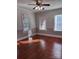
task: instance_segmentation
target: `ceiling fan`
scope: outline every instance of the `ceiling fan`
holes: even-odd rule
[[[32,9],[36,9],[43,10],[45,8],[42,6],[50,6],[50,4],[43,4],[43,0],[34,0],[35,2],[35,4],[27,4],[30,5],[37,5]]]

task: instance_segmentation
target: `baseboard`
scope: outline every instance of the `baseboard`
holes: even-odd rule
[[[58,35],[46,34],[42,33],[38,33],[35,35],[40,35],[52,37],[62,38],[62,36]]]
[[[34,33],[36,34],[32,34],[32,36],[39,35],[47,36],[52,37],[62,38],[62,36],[58,35],[54,35],[41,33]],[[28,38],[28,36],[23,37],[19,38],[16,40],[18,41]]]
[[[18,38],[17,41],[18,41],[28,38],[28,36],[23,36],[25,37]],[[31,35],[33,36],[37,34],[35,33],[33,34]]]

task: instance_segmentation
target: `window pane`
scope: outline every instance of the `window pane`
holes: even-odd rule
[[[41,20],[39,24],[39,29],[42,30],[46,30],[46,20],[41,21],[43,20]]]
[[[54,26],[55,24],[54,29],[56,31],[62,31],[62,15],[56,15],[55,17],[55,21]]]
[[[24,16],[23,25],[23,31],[25,31],[29,30],[30,24],[30,22],[27,16]]]

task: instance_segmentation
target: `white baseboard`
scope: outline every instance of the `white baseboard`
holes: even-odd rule
[[[37,35],[40,35],[52,37],[62,38],[62,36],[58,35],[47,34],[41,33],[37,33]]]
[[[23,36],[25,37],[18,38],[17,41],[18,41],[28,38],[28,36]],[[32,34],[32,36],[36,35],[36,33],[34,34]]]
[[[52,37],[62,38],[62,36],[58,35],[54,35],[41,33],[34,33],[36,34],[32,34],[32,36],[36,35],[40,35]],[[23,37],[19,38],[18,37],[17,41],[22,40],[28,38],[28,36]]]

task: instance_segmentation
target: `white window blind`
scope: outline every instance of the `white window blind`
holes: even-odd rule
[[[62,31],[62,15],[56,15],[54,21],[55,21],[54,24],[54,31]]]

